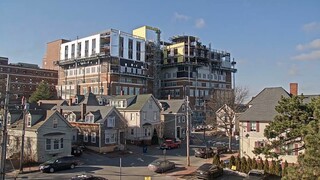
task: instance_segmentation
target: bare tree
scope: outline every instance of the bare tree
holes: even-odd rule
[[[235,128],[236,124],[236,114],[243,111],[244,104],[243,106],[243,104],[246,99],[248,96],[249,92],[247,88],[243,87],[236,87],[235,89],[229,90],[215,90],[213,93],[212,98],[208,101],[207,105],[213,112],[217,112],[215,114],[215,127],[222,129],[226,132],[226,134],[229,138],[229,150],[231,150],[231,142],[233,134],[233,129]]]

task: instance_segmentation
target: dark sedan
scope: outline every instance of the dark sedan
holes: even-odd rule
[[[223,169],[220,167],[216,165],[212,165],[212,164],[207,163],[202,165],[196,170],[196,174],[197,178],[202,179],[212,179],[216,177],[222,176],[223,174]]]
[[[156,160],[154,161],[148,165],[148,169],[157,173],[162,173],[175,168],[175,163],[167,160]]]
[[[195,149],[195,157],[205,158],[209,158],[214,156],[214,152],[212,148],[207,148],[203,147],[205,148],[199,148]]]
[[[79,165],[79,160],[77,160],[74,156],[70,155],[72,156],[66,156],[50,159],[52,160],[47,161],[42,164],[40,164],[40,168],[39,166],[40,171],[44,172],[48,172],[52,173],[59,170],[70,169],[76,168],[75,167],[75,166]]]

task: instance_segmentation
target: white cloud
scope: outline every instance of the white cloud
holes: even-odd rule
[[[205,22],[204,19],[200,18],[196,20],[195,24],[196,28],[203,28],[205,26]]]
[[[174,20],[179,21],[188,21],[189,19],[189,17],[185,15],[177,13],[176,11],[174,14]]]
[[[314,50],[316,51],[312,51],[308,53],[303,53],[299,55],[293,57],[293,59],[303,61],[319,60],[320,60],[320,50]]]
[[[318,22],[313,22],[303,25],[303,31],[308,32],[318,31],[319,30],[320,32],[320,23]]]
[[[288,71],[288,74],[291,76],[295,76],[300,74],[300,72],[297,66],[295,64],[293,65],[292,65]]]
[[[300,44],[296,46],[296,49],[299,50],[314,49],[320,49],[320,39],[316,39],[310,42],[311,43],[304,44]]]

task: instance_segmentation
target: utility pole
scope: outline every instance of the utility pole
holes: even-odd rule
[[[187,138],[186,136],[187,140],[187,166],[190,166],[190,151],[189,153],[190,149],[190,129],[189,125],[190,127],[189,122],[189,99],[187,95],[186,97],[186,113],[187,127],[186,132]]]
[[[23,171],[23,167],[24,153],[24,149],[25,133],[25,121],[26,121],[25,117],[27,112],[29,108],[29,104],[27,102],[26,104],[26,100],[24,96],[22,99],[23,116],[23,120],[22,135],[21,151],[20,154],[20,167],[19,169],[21,174]]]
[[[0,163],[1,165],[0,180],[4,180],[5,178],[5,165],[6,157],[7,139],[7,116],[8,112],[9,96],[9,74],[7,74],[6,94],[5,97],[4,111],[3,126],[3,138],[1,146],[2,146],[1,160]]]

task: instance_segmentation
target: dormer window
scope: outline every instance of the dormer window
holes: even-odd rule
[[[7,117],[7,125],[10,125],[11,123],[11,116],[8,112]]]
[[[30,113],[26,115],[26,119],[27,127],[31,127],[32,117]]]
[[[88,114],[85,118],[85,122],[90,123],[94,123],[94,115],[92,114]]]
[[[99,101],[99,105],[103,105],[103,100],[101,98]]]
[[[53,128],[57,128],[58,126],[58,121],[55,117],[55,119],[53,119]]]
[[[182,110],[184,113],[185,109],[185,105],[182,105]]]
[[[78,104],[78,98],[75,98],[75,104]]]
[[[72,114],[69,114],[68,119],[69,122],[76,122],[76,115],[74,113],[70,113]]]

